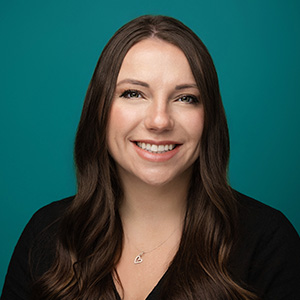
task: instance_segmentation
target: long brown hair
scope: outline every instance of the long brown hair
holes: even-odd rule
[[[105,47],[99,59],[87,91],[75,143],[75,160],[77,168],[78,191],[74,200],[62,218],[57,243],[56,258],[51,268],[35,284],[37,299],[116,299],[112,277],[116,263],[120,260],[123,238],[122,226],[118,212],[119,202],[123,195],[113,159],[109,155],[106,141],[108,119],[117,78],[123,59],[130,48],[141,40],[154,37],[172,43],[181,49],[186,56],[199,89],[204,107],[205,119],[200,155],[194,165],[193,176],[189,192],[186,216],[181,242],[177,253],[163,281],[162,299],[257,299],[254,295],[237,284],[230,275],[227,266],[228,260],[233,243],[237,217],[237,209],[233,193],[227,182],[227,172],[229,156],[229,140],[227,124],[219,90],[218,79],[213,62],[204,44],[190,29],[177,20],[163,16],[142,16],[128,23],[118,30]]]

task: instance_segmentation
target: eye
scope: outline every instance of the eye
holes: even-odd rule
[[[140,92],[136,90],[127,90],[123,92],[120,97],[129,99],[132,98],[141,98],[142,96]]]
[[[192,95],[186,95],[182,96],[176,100],[179,102],[190,104],[195,104],[199,103],[199,101],[197,97]]]

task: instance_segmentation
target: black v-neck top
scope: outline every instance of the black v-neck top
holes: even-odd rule
[[[160,292],[161,294],[161,287],[164,276],[159,280],[159,281],[155,287],[152,290],[146,298],[145,300],[156,300],[161,299]],[[114,289],[116,300],[121,300],[121,298],[116,289],[116,288]]]
[[[239,193],[239,237],[230,258],[229,269],[235,280],[243,282],[257,291],[264,300],[300,300],[300,241],[299,236],[293,227],[283,214],[272,208]],[[29,264],[29,254],[34,261],[39,261],[39,267],[33,275],[38,276],[44,273],[51,265],[54,255],[55,236],[58,225],[54,221],[61,216],[70,204],[74,197],[70,197],[47,205],[35,213],[25,228],[16,246],[10,262],[2,293],[1,300],[30,300],[31,272]],[[160,295],[165,274],[145,300],[163,300]],[[119,296],[115,288],[116,299],[121,300]]]
[[[167,270],[166,272],[161,278],[156,285],[149,294],[146,298],[145,300],[156,300],[161,299],[161,292],[162,284],[166,275],[166,273],[169,271]],[[121,298],[117,291],[116,287],[114,285],[114,289],[116,300],[121,300]]]

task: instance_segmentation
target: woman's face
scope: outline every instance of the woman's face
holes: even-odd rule
[[[132,180],[141,181],[150,185],[164,185],[171,182],[175,183],[189,180],[193,164],[199,155],[199,143],[202,134],[204,121],[204,110],[200,98],[200,93],[197,87],[188,62],[183,52],[174,45],[158,39],[146,39],[133,46],[126,55],[123,61],[118,77],[108,125],[108,144],[109,150],[116,163],[120,177],[125,183]]]

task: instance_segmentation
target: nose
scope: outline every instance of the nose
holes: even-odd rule
[[[159,132],[167,131],[172,130],[172,129],[174,125],[174,121],[172,116],[171,109],[166,101],[153,101],[149,106],[146,113],[145,121],[145,127],[149,130]]]

